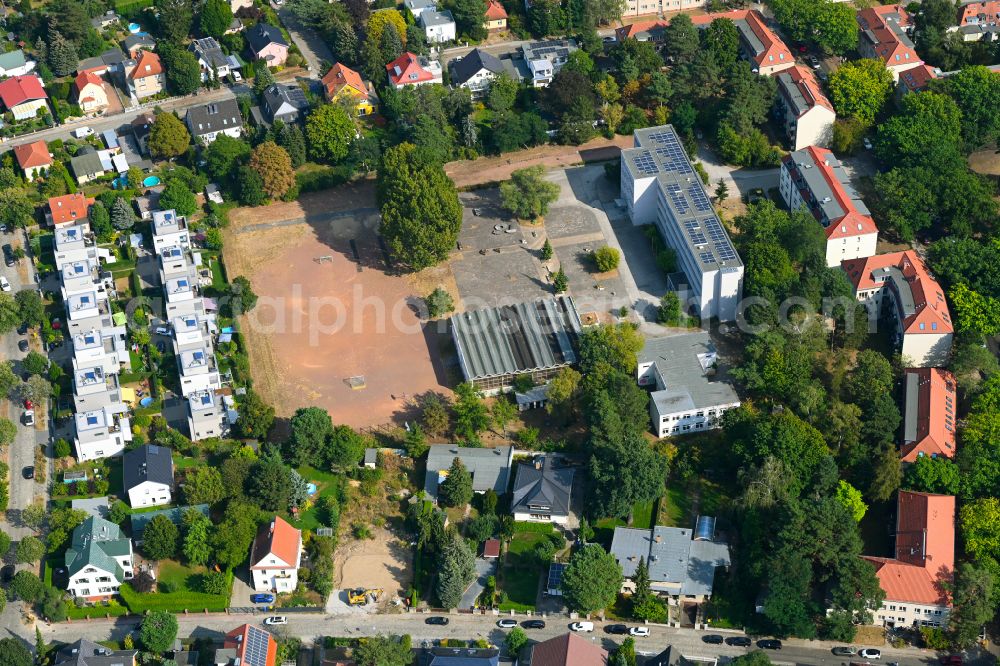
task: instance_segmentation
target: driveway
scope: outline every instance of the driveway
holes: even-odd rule
[[[477,577],[463,595],[459,608],[465,609],[472,608],[475,604],[476,600],[486,587],[487,579],[491,576],[495,576],[497,569],[497,559],[491,559],[477,558],[475,562]]]
[[[330,49],[317,33],[312,29],[302,25],[291,11],[285,5],[275,8],[282,22],[287,29],[293,41],[303,56],[310,70],[311,77],[316,78],[320,76],[322,69],[322,62],[334,63],[335,59]]]
[[[709,192],[713,191],[720,179],[726,181],[731,196],[744,195],[757,188],[767,191],[778,186],[780,168],[764,169],[749,169],[725,164],[719,156],[707,146],[705,142],[699,140],[698,145],[697,158],[703,165],[710,178],[710,182],[706,187]]]

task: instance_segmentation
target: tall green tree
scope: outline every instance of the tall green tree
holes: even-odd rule
[[[221,39],[232,23],[233,15],[230,4],[224,0],[207,0],[200,9],[199,18],[199,28],[203,35]]]
[[[471,549],[458,532],[452,529],[446,535],[444,544],[439,559],[439,566],[436,591],[439,600],[442,606],[449,609],[458,607],[465,590],[475,577],[475,557]]]
[[[174,158],[184,153],[190,144],[190,135],[184,124],[173,113],[161,112],[156,117],[150,129],[149,148],[154,157],[168,158]]]
[[[184,533],[182,551],[184,557],[189,564],[197,566],[207,564],[211,556],[212,551],[209,541],[212,524],[210,520],[194,508],[184,511],[183,518]]]
[[[171,559],[176,555],[178,548],[179,531],[176,525],[165,515],[157,515],[149,521],[143,532],[143,539],[142,550],[147,557],[153,560]]]
[[[78,59],[77,51],[75,45],[57,31],[51,31],[49,37],[49,42],[47,51],[48,65],[57,76],[65,76],[75,71],[77,67]]]
[[[194,10],[191,0],[155,0],[154,4],[157,14],[157,24],[161,35],[164,39],[177,44],[181,43],[190,35],[194,17]]]
[[[178,630],[178,623],[175,615],[165,611],[158,611],[154,610],[147,613],[142,622],[139,631],[139,638],[144,648],[148,651],[154,653],[161,653],[170,649],[176,639]]]
[[[500,185],[501,198],[505,207],[520,218],[534,219],[547,213],[549,205],[559,197],[559,186],[545,179],[545,170],[543,166],[539,165],[516,170],[511,175],[511,179]]]
[[[446,477],[439,485],[438,491],[440,500],[445,506],[458,507],[463,507],[471,501],[473,493],[472,476],[460,458],[455,457]]]
[[[571,557],[564,570],[561,584],[564,598],[571,609],[584,613],[590,613],[610,607],[614,602],[622,583],[623,577],[621,568],[614,556],[596,544],[588,544],[576,551]]]
[[[318,106],[307,118],[305,132],[309,149],[313,159],[330,163],[336,163],[342,160],[348,155],[349,147],[355,135],[355,129],[354,122],[341,106],[332,104]]]
[[[201,86],[201,70],[197,58],[189,51],[175,44],[167,43],[162,43],[157,46],[157,52],[161,57],[165,72],[166,80],[169,89],[177,95],[191,95],[198,91]],[[166,0],[183,4],[187,0]]]
[[[852,116],[869,125],[874,121],[885,105],[893,90],[892,76],[881,61],[869,59],[861,59],[845,63],[830,76],[829,84],[832,102],[839,116]]]
[[[333,425],[329,413],[324,409],[317,407],[307,407],[297,409],[290,421],[291,435],[285,444],[284,456],[293,467],[298,467],[316,459],[325,446],[327,440],[333,432]]]

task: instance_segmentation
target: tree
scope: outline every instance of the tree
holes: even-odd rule
[[[663,492],[667,469],[667,460],[653,450],[647,441],[638,431],[646,425],[645,419],[642,423],[627,424],[624,432],[614,434],[612,439],[596,439],[592,442],[593,452],[590,463],[590,471],[594,484],[591,494],[591,514],[596,515],[625,517],[637,502],[649,502],[659,497]],[[621,474],[623,469],[632,470],[627,474]]]
[[[683,312],[681,303],[678,294],[673,291],[668,291],[661,299],[660,305],[657,312],[657,321],[662,324],[670,326],[677,326],[681,325]]]
[[[159,202],[159,206],[164,209],[174,209],[179,215],[186,216],[194,215],[198,208],[197,200],[195,194],[190,190],[188,186],[179,180],[170,180],[166,185],[161,195]]]
[[[546,403],[546,411],[550,414],[558,413],[568,420],[572,413],[579,395],[579,389],[582,375],[573,368],[567,367],[559,371],[549,382],[548,399]]]
[[[352,653],[353,660],[360,666],[407,666],[412,662],[411,641],[408,634],[397,638],[380,636],[373,636],[362,639]]]
[[[962,112],[962,132],[966,152],[994,142],[1000,135],[1000,120],[996,111],[1000,94],[1000,78],[986,66],[964,67],[954,75],[935,83],[931,89],[948,94],[956,103]]]
[[[49,37],[49,42],[47,52],[48,65],[57,76],[65,76],[75,71],[79,59],[75,45],[64,37],[57,31],[51,31]]]
[[[30,351],[21,362],[22,369],[32,375],[41,375],[46,373],[49,366],[49,359],[44,355],[34,351]]]
[[[184,475],[183,490],[184,498],[188,505],[208,504],[213,505],[222,500],[226,496],[220,471],[216,467],[200,466],[191,469]]]
[[[969,647],[976,643],[982,627],[991,622],[995,614],[996,604],[994,600],[995,576],[989,567],[975,563],[963,562],[958,565],[953,595],[954,609],[949,617],[951,631],[955,644],[963,648]]]
[[[155,157],[172,159],[184,153],[190,143],[190,135],[186,127],[176,116],[171,113],[162,112],[157,115],[150,129],[150,134],[148,142],[150,152]]]
[[[215,561],[223,568],[240,566],[248,557],[251,545],[256,535],[259,513],[256,508],[243,502],[231,501],[227,507],[223,520],[216,528],[210,540],[213,549]]]
[[[958,157],[961,134],[961,111],[950,97],[927,90],[925,94],[904,96],[901,105],[901,111],[879,126],[876,147],[877,155],[888,163],[900,166],[918,166],[939,167]]]
[[[344,108],[335,104],[328,104],[317,107],[307,116],[305,133],[310,152],[314,160],[330,163],[337,163],[347,157],[351,143],[355,136],[355,127],[353,121]]]
[[[568,277],[561,266],[553,276],[553,288],[556,294],[568,291]]]
[[[602,273],[617,269],[620,259],[620,254],[618,250],[609,246],[603,246],[592,252],[591,257],[597,270]]]
[[[1000,299],[985,296],[968,288],[965,284],[958,283],[949,292],[949,297],[956,320],[956,327],[959,332],[969,334],[976,339],[982,339],[994,336],[1000,333]]]
[[[432,318],[436,318],[444,314],[454,311],[454,303],[452,297],[446,290],[441,287],[437,287],[424,299],[427,310],[428,317]]]
[[[157,515],[149,521],[143,533],[143,540],[142,549],[146,556],[153,560],[171,559],[177,554],[179,534],[177,526],[165,515]]]
[[[4,559],[10,549],[11,543],[11,537],[5,532],[0,531],[0,559]]]
[[[22,600],[28,603],[33,603],[39,599],[43,590],[43,583],[36,574],[26,570],[22,570],[16,572],[10,584],[9,592],[13,593],[13,598]]]
[[[297,124],[283,124],[276,133],[275,140],[278,145],[285,149],[289,156],[293,168],[297,168],[303,165],[306,160],[306,150],[305,137],[301,127]],[[352,143],[352,149],[360,142],[356,141]]]
[[[564,570],[561,584],[564,598],[571,609],[587,614],[610,607],[614,602],[623,580],[622,570],[615,557],[596,544],[587,544],[573,554]]]
[[[502,114],[512,110],[516,101],[518,91],[520,87],[518,82],[513,79],[506,72],[502,72],[490,82],[486,100],[487,107],[495,113]]]
[[[584,375],[591,373],[599,363],[604,363],[624,373],[631,375],[636,369],[638,352],[643,348],[644,340],[635,324],[628,323],[604,325],[586,330],[580,338],[580,368]]]
[[[258,301],[258,297],[254,291],[250,282],[245,276],[236,276],[228,286],[226,290],[226,296],[229,311],[235,316],[246,314],[254,309]]]
[[[867,510],[868,506],[863,502],[861,492],[855,488],[849,483],[841,479],[838,486],[836,494],[837,500],[847,508],[856,522],[860,522]]]
[[[140,626],[139,635],[141,643],[148,652],[161,653],[170,649],[176,638],[178,630],[178,623],[175,615],[165,611],[154,611],[147,612]]]
[[[881,61],[869,58],[846,62],[831,75],[829,83],[832,101],[839,116],[853,116],[869,126],[881,111],[893,90],[892,76]]]
[[[116,500],[111,505],[109,511],[108,520],[116,525],[120,525],[130,516],[131,511],[127,504],[120,500]]]
[[[291,434],[285,445],[285,457],[293,467],[297,467],[317,458],[324,447],[327,439],[333,434],[333,424],[328,412],[320,407],[309,407],[297,409],[290,421]]]
[[[761,650],[755,650],[746,654],[737,657],[730,662],[735,666],[772,666],[772,662],[766,653]]]
[[[285,150],[272,141],[267,141],[254,148],[251,154],[250,167],[260,175],[264,185],[264,190],[271,198],[281,198],[295,183],[295,176],[289,155]]]
[[[699,39],[698,30],[694,26],[689,15],[682,14],[674,17],[663,31],[664,44],[663,49],[666,56],[676,65],[683,65],[692,63],[699,52]]]
[[[179,44],[185,40],[191,32],[194,14],[191,0],[155,0],[154,5],[158,16],[157,24],[161,34],[166,40]]]
[[[350,470],[358,466],[363,459],[367,441],[350,427],[345,425],[339,425],[334,427],[332,432],[328,437],[323,450],[323,460],[332,467]]]
[[[20,311],[22,323],[28,326],[36,326],[41,324],[45,317],[43,304],[40,296],[36,290],[30,289],[24,289],[17,292],[15,296],[15,301]]]
[[[366,32],[370,40],[377,44],[381,42],[382,34],[386,25],[392,25],[400,38],[404,38],[406,34],[406,23],[401,14],[396,9],[383,9],[372,12],[368,20]]]
[[[199,24],[200,30],[203,35],[221,39],[231,24],[233,19],[233,15],[230,4],[224,0],[207,0],[200,9]]]
[[[49,398],[52,392],[52,386],[50,382],[39,376],[35,375],[28,378],[28,380],[19,385],[17,391],[17,396],[22,400],[28,400],[36,404],[40,404]]]
[[[457,399],[453,407],[455,418],[455,434],[469,442],[478,442],[478,434],[490,427],[490,417],[488,411],[479,394],[471,383],[464,382],[456,387],[455,391]]]
[[[184,535],[182,550],[183,555],[188,563],[195,566],[207,564],[211,556],[211,548],[209,544],[209,535],[212,525],[211,521],[200,512],[192,508],[183,513]]]
[[[446,534],[439,558],[439,569],[436,590],[439,601],[444,608],[457,608],[460,603],[464,591],[476,576],[475,563],[475,557],[471,549],[466,542],[456,530],[451,529]]]
[[[388,63],[397,59],[404,52],[404,41],[403,36],[398,33],[396,27],[392,24],[388,22],[383,29],[378,42],[378,50],[380,54],[379,62]]]
[[[34,661],[31,653],[25,645],[22,639],[13,637],[0,639],[0,662],[8,666],[33,666]]]
[[[44,545],[38,538],[31,536],[25,536],[18,544],[16,550],[16,558],[17,562],[22,564],[33,563],[39,561],[45,553],[46,550]]]
[[[455,457],[446,477],[439,485],[438,492],[441,503],[446,506],[457,507],[463,507],[471,501],[473,494],[472,477],[460,457]]]
[[[132,228],[136,220],[131,204],[124,197],[116,197],[110,211],[110,217],[112,225],[117,229],[122,231],[126,231]]]
[[[500,193],[504,207],[520,218],[529,219],[535,219],[547,213],[549,205],[559,197],[559,186],[544,179],[545,168],[540,165],[513,171],[510,180],[500,184]]]
[[[506,636],[506,643],[508,656],[515,657],[519,654],[521,650],[528,642],[528,637],[524,630],[519,627],[515,627]]]
[[[966,552],[972,557],[981,561],[987,561],[1000,562],[1000,532],[997,528],[1000,522],[1000,499],[990,497],[974,500],[963,505],[959,511],[959,519],[960,527],[966,546]]]
[[[550,260],[553,256],[554,252],[551,243],[547,237],[540,251],[540,258],[542,261],[546,261]]]
[[[0,292],[0,334],[4,334],[14,330],[20,321],[20,316],[15,299],[9,294],[4,292]]]
[[[0,221],[14,228],[22,228],[33,224],[35,220],[35,211],[32,203],[25,192],[18,188],[10,188],[0,191]],[[56,177],[50,172],[50,181]]]
[[[421,419],[424,427],[431,436],[438,437],[448,431],[451,425],[451,420],[448,409],[448,402],[441,394],[431,393],[425,395],[420,402],[421,412]]]
[[[505,396],[500,394],[496,399],[492,407],[491,413],[493,422],[506,434],[506,428],[507,424],[516,418],[518,413],[517,405]]]
[[[961,472],[959,466],[952,460],[942,457],[919,456],[913,463],[907,466],[903,478],[903,487],[913,491],[952,495],[956,495],[960,492],[961,480]]]
[[[261,509],[269,512],[287,509],[291,493],[289,481],[289,467],[278,459],[270,458],[259,461],[249,479],[249,496],[256,500]]]
[[[96,201],[91,207],[89,215],[89,219],[94,232],[99,239],[109,240],[113,235],[113,229],[110,222],[110,216],[108,210],[102,202]]]
[[[251,149],[247,142],[221,133],[212,143],[203,150],[202,155],[206,163],[205,168],[212,178],[218,181],[228,180],[235,174],[237,166],[249,157]]]
[[[166,81],[170,90],[178,95],[190,95],[196,93],[201,86],[201,70],[197,59],[192,53],[185,49],[175,45],[162,43],[157,48],[157,52],[161,57],[166,74]]]
[[[485,20],[486,3],[476,0],[452,0],[450,7],[460,35],[464,34],[474,40],[482,40],[488,35],[485,26]]]
[[[236,427],[238,435],[245,439],[255,439],[264,440],[273,425],[276,409],[265,403],[256,391],[250,390],[239,405]]]
[[[712,21],[700,34],[702,50],[712,55],[716,63],[725,71],[730,70],[737,62],[739,55],[739,32],[732,20],[724,18],[720,18]]]

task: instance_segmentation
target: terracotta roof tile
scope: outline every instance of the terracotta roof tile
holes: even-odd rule
[[[503,20],[508,18],[507,12],[501,3],[496,0],[489,0],[485,14],[486,19],[492,21],[499,20]]]
[[[328,96],[333,96],[346,86],[354,90],[361,95],[367,95],[367,87],[364,83],[362,76],[354,70],[342,64],[338,63],[333,66],[322,79],[323,84]]]
[[[81,192],[50,198],[48,204],[54,225],[73,223],[87,218],[90,206],[95,203],[95,199],[86,197]]]
[[[578,635],[573,633],[568,633],[537,644],[532,648],[531,661],[532,666],[606,666],[608,659],[608,652]]]
[[[275,666],[277,654],[277,643],[272,634],[261,628],[249,624],[245,624],[225,634],[224,648],[235,649],[237,658],[242,666]],[[266,649],[260,649],[266,642]]]
[[[25,102],[48,98],[38,77],[33,75],[27,75],[8,78],[0,83],[0,98],[6,108],[10,109]]]
[[[53,160],[49,152],[45,141],[40,140],[35,142],[18,146],[14,148],[14,153],[19,165],[22,169],[26,169],[34,167],[44,167],[52,164]]]
[[[261,526],[257,534],[252,551],[251,568],[270,568],[254,566],[271,553],[290,566],[297,566],[299,559],[302,533],[278,515],[272,521]]]
[[[163,73],[162,65],[159,56],[152,52],[143,50],[139,54],[134,68],[129,74],[129,78],[133,79],[139,79],[158,75]]]
[[[907,392],[904,422],[908,424],[912,418],[914,429],[913,441],[904,441],[901,449],[903,462],[914,462],[920,455],[952,458],[955,453],[956,385],[953,373],[941,368],[917,368],[905,370]],[[908,395],[911,390],[917,391],[915,396]],[[911,389],[911,375],[914,383]],[[904,425],[904,440],[906,429]]]

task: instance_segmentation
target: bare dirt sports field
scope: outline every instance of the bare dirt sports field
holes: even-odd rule
[[[385,256],[375,232],[378,222],[371,183],[362,183],[302,197],[299,201],[251,209],[234,209],[225,237],[225,258],[229,276],[246,275],[260,299],[257,308],[241,320],[241,329],[246,337],[256,389],[276,408],[278,416],[288,417],[299,407],[314,405],[328,408],[334,423],[361,426],[387,423],[405,409],[407,398],[429,390],[440,390],[443,376],[437,356],[438,340],[435,333],[426,333],[411,305],[419,292],[414,278],[389,275],[385,270]]]

